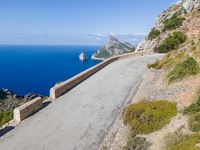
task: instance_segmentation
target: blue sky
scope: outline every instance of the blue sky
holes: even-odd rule
[[[132,38],[132,42],[138,38],[140,39],[143,34],[148,32],[154,23],[158,15],[164,10],[177,1],[178,0],[0,0],[0,43],[7,44],[83,44],[101,44],[111,32],[122,38],[129,40]]]

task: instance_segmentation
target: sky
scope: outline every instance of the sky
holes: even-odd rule
[[[71,45],[75,44],[92,45],[96,45],[101,44],[106,41],[109,34],[114,34],[122,40],[127,40],[128,42],[135,43],[142,39],[152,27],[155,22],[157,16],[167,8],[178,0],[0,0],[0,44],[67,44]]]

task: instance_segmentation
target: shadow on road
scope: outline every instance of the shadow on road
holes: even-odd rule
[[[16,127],[12,126],[8,126],[0,130],[0,137],[4,135],[8,132],[14,129]]]

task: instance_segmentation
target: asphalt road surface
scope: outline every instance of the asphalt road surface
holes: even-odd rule
[[[137,89],[142,80],[142,77],[146,69],[147,64],[155,60],[160,55],[153,55],[149,56],[135,57],[117,61],[109,65],[92,76],[61,97],[57,99],[48,106],[29,118],[25,120],[19,125],[17,127],[0,138],[0,150],[94,150],[98,149],[98,146],[106,135],[114,122],[119,115],[124,106],[125,101],[130,92]]]

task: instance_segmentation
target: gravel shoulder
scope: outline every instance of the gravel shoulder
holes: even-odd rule
[[[125,103],[127,97],[131,91],[135,91],[139,85],[146,68],[147,64],[153,61],[161,55],[152,55],[150,56],[136,57],[117,61],[109,65],[61,97],[57,99],[50,105],[24,121],[13,130],[4,136],[0,138],[0,146],[1,150],[53,150],[57,149],[62,150],[92,150],[99,149],[99,147],[115,121],[120,115]]]
[[[173,102],[176,102],[178,111],[178,115],[173,118],[172,118],[171,122],[160,130],[156,132],[154,132],[148,135],[138,135],[144,137],[145,137],[150,144],[151,142],[151,146],[147,149],[150,150],[161,150],[165,149],[165,139],[168,134],[172,134],[176,131],[181,128],[183,133],[190,133],[190,131],[188,125],[188,117],[183,115],[182,113],[181,113],[184,108],[192,104],[194,99],[195,99],[197,91],[199,90],[200,80],[200,75],[192,76],[188,77],[184,79],[180,82],[172,83],[174,84],[169,85],[166,83],[165,78],[166,72],[163,70],[159,70],[151,69],[146,71],[144,75],[144,79],[140,85],[138,90],[134,97],[132,99],[131,103],[135,103],[145,98],[146,99],[151,101],[154,100],[165,100]],[[117,123],[115,125],[116,130],[117,128],[117,134],[116,134],[110,149],[113,150],[121,150],[126,145],[126,141],[127,127],[123,125],[122,119]]]

